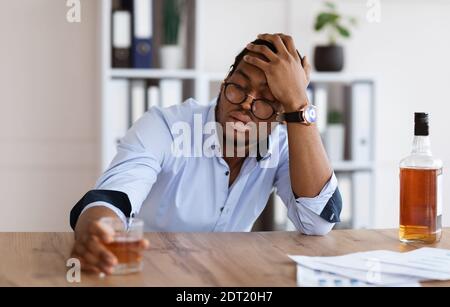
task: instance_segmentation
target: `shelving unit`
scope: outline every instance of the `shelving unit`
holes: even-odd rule
[[[174,70],[154,69],[111,69],[109,73],[111,78],[139,79],[160,79],[167,78],[190,79],[195,79],[199,77],[199,73],[194,70],[190,69]]]
[[[136,69],[130,68],[120,69],[111,67],[111,0],[102,0],[102,39],[101,43],[102,65],[101,71],[102,89],[102,124],[101,128],[102,144],[102,166],[107,167],[115,148],[110,136],[111,124],[110,116],[112,95],[111,88],[114,80],[150,80],[175,79],[183,80],[183,84],[185,98],[194,97],[199,103],[206,104],[215,96],[220,83],[226,75],[228,71],[218,72],[206,71],[203,54],[205,42],[203,38],[202,31],[207,23],[207,15],[204,9],[204,0],[190,0],[189,18],[193,25],[188,36],[193,39],[188,42],[186,49],[190,59],[186,69],[168,70],[158,68],[146,69]],[[373,94],[376,81],[376,77],[369,74],[331,73],[320,73],[314,72],[311,77],[312,86],[325,86],[336,85],[348,88],[355,84],[366,83],[371,87],[370,106],[370,139],[364,141],[370,142],[370,158],[362,160],[355,159],[347,152],[344,160],[331,161],[335,172],[344,182],[342,192],[345,206],[349,203],[353,204],[346,207],[345,220],[339,227],[346,228],[367,228],[372,226],[372,220],[374,209],[374,164],[373,159],[374,145],[374,112],[375,98]],[[260,230],[283,229],[292,229],[286,218],[280,219],[286,215],[274,196],[254,228]],[[347,130],[357,131],[359,127],[351,127],[347,120],[346,125]],[[351,133],[347,132],[346,136],[347,142],[353,143]],[[158,29],[154,29],[155,35],[158,36]],[[346,144],[347,151],[350,146]]]

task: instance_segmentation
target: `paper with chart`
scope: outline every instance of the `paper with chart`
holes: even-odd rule
[[[358,280],[338,275],[334,273],[330,273],[318,270],[311,269],[297,264],[297,286],[320,287],[360,287],[373,286],[373,285]]]
[[[419,281],[432,280],[450,280],[450,250],[446,250],[433,248],[422,248],[410,252],[402,253],[382,250],[354,253],[340,256],[326,257],[288,256],[298,264],[297,273],[303,272],[304,276],[298,276],[298,283],[312,280],[315,275],[317,283],[325,283],[328,285],[332,284],[332,281],[336,276],[344,278],[336,283],[343,285],[356,286],[355,280],[360,282],[359,286],[367,284],[369,285],[386,286],[417,285]],[[335,274],[330,276],[326,274],[319,276],[318,272]]]
[[[336,274],[342,277],[356,280],[373,285],[381,285],[390,286],[402,284],[409,284],[418,282],[420,278],[396,274],[384,273],[380,271],[379,262],[365,261],[367,260],[361,261],[363,265],[354,267],[344,267],[337,264],[331,259],[321,260],[324,258],[336,258],[334,257],[316,257],[294,256],[289,256],[301,266],[318,271]],[[339,257],[345,257],[349,262],[358,261],[361,256],[352,254]]]
[[[414,268],[420,270],[424,270],[435,273],[435,279],[445,280],[437,277],[440,276],[450,276],[450,250],[444,249],[424,247],[407,253],[403,253],[401,257],[390,256],[381,258],[381,262],[388,264],[394,264],[398,266],[409,268]]]
[[[373,287],[378,285],[376,285],[365,282],[352,278],[348,278],[334,273],[330,273],[318,270],[311,269],[297,264],[297,286],[310,287]],[[393,284],[392,286],[396,286],[419,287],[420,285],[418,282],[414,281],[410,283]]]

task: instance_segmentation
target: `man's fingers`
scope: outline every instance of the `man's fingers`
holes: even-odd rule
[[[86,248],[80,241],[76,241],[78,242],[75,242],[75,244],[73,248],[73,252],[72,252],[73,254],[82,255],[86,252]]]
[[[310,80],[310,76],[312,68],[311,64],[310,64],[308,59],[307,56],[304,56],[302,60],[303,69],[304,69],[307,78],[308,84]]]
[[[102,263],[98,266],[100,270],[100,271],[108,275],[111,275],[113,272],[113,266],[112,266],[108,264]]]
[[[282,40],[280,36],[276,35],[268,34],[259,34],[257,38],[262,39],[270,42],[274,45],[277,50],[277,54],[282,56],[287,55],[288,51]]]
[[[117,260],[115,256],[108,250],[106,248],[97,237],[91,235],[83,241],[79,241],[75,243],[73,254],[80,255],[80,257],[83,261],[84,267],[87,269],[84,271],[97,272],[103,272],[107,274],[111,274],[113,265],[117,264]],[[96,270],[92,269],[96,267]]]
[[[103,272],[107,274],[111,274],[113,269],[113,264],[105,261],[100,257],[95,255],[89,251],[85,251],[82,257],[83,261],[82,262],[82,267],[83,269],[83,264],[86,271],[97,272]]]
[[[258,58],[254,56],[249,55],[245,55],[244,57],[244,61],[259,68],[264,71],[268,71],[267,70],[269,67],[270,63]]]
[[[91,265],[95,265],[94,266],[98,264],[100,260],[98,256],[95,255],[89,251],[85,251],[85,254],[84,252],[83,257],[86,261],[88,263]]]
[[[90,240],[86,243],[86,246],[89,252],[90,252],[103,261],[110,265],[115,265],[117,262],[117,260],[113,253],[110,252],[102,243],[97,237],[93,236],[92,236]]]
[[[81,270],[85,272],[94,274],[98,274],[101,272],[97,266],[93,265],[90,264],[86,262],[86,260],[81,257],[78,257],[81,266]]]
[[[257,45],[250,43],[245,47],[250,51],[264,55],[269,61],[274,61],[277,57],[275,53],[266,46],[264,45]]]
[[[140,240],[140,248],[144,249],[148,249],[150,245],[148,240],[147,239],[144,239]]]
[[[111,227],[100,222],[100,221],[97,221],[93,222],[89,225],[88,232],[92,235],[96,236],[102,241],[106,243],[112,242],[114,237],[114,229]]]
[[[276,33],[282,40],[288,51],[291,55],[297,59],[299,59],[300,58],[298,53],[295,47],[294,41],[292,37],[288,35],[286,35],[282,33]]]

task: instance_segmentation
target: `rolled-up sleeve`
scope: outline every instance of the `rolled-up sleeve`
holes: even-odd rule
[[[287,208],[288,216],[298,230],[305,234],[312,235],[325,235],[332,229],[335,223],[340,221],[339,217],[342,207],[342,199],[338,187],[338,183],[334,172],[329,180],[324,186],[319,194],[315,197],[310,198],[306,197],[300,197],[296,198],[292,190],[289,173],[289,159],[286,146],[282,151],[280,158],[280,163],[276,173],[274,185],[278,194],[283,201]]]
[[[74,207],[71,212],[71,224],[73,229],[79,216],[88,207],[101,206],[107,203],[121,210],[124,215],[128,216],[133,213],[137,214],[162,168],[164,161],[169,154],[172,139],[169,128],[163,118],[158,109],[153,109],[140,118],[120,141],[117,148],[117,153],[113,160],[109,166],[98,180],[95,186],[94,190],[89,191]]]

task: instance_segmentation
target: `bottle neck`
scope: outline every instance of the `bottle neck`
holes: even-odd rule
[[[430,156],[432,155],[431,148],[430,140],[429,136],[415,135],[413,140],[412,153],[413,154],[427,155]]]

